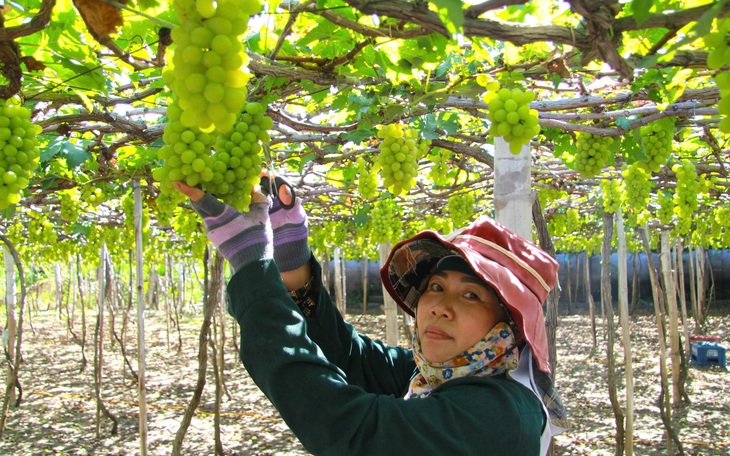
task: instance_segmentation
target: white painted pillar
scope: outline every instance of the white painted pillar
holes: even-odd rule
[[[398,320],[398,306],[383,285],[384,310],[386,321],[386,344],[393,346],[397,346],[399,341]],[[390,242],[388,242],[379,244],[380,264],[381,268],[385,263],[390,253]]]
[[[495,220],[507,228],[529,240],[533,239],[532,230],[531,162],[530,150],[529,145],[524,145],[519,154],[515,155],[510,152],[509,144],[501,137],[495,137],[494,194]]]

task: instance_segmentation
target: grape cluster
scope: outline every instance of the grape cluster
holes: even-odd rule
[[[158,225],[163,226],[170,226],[172,221],[172,216],[179,204],[185,200],[185,196],[179,192],[173,193],[162,193],[158,194],[155,203],[155,212]]]
[[[716,22],[716,29],[711,33],[705,36],[704,39],[706,46],[710,51],[707,58],[707,65],[710,70],[720,70],[730,65],[730,18],[718,18]],[[730,133],[730,70],[725,69],[717,73],[714,77],[716,83],[720,91],[720,101],[718,106],[720,114],[724,117],[717,127],[724,133]]]
[[[35,125],[30,121],[31,115],[30,110],[18,104],[17,101],[0,99],[0,210],[4,209],[19,202],[21,198],[21,192],[28,186],[33,170],[39,165],[39,152],[37,140],[37,135],[42,131],[41,127]]]
[[[331,234],[331,243],[336,246],[344,246],[349,236],[348,228],[345,222],[339,221],[341,222],[329,222],[327,229]]]
[[[602,200],[604,211],[608,213],[616,213],[621,205],[621,193],[620,184],[618,179],[612,178],[601,180],[600,185],[602,196]]]
[[[171,65],[163,74],[163,79],[178,99],[182,112],[180,122],[187,128],[196,127],[205,132],[231,130],[236,120],[236,115],[244,106],[247,94],[246,84],[251,76],[244,70],[249,61],[241,41],[251,15],[256,13],[262,8],[258,0],[174,0],[173,5],[182,26],[172,29],[172,36],[175,46]]]
[[[176,100],[167,109],[168,122],[163,133],[163,140],[165,144],[158,152],[158,158],[164,160],[163,166],[154,169],[152,175],[155,180],[159,182],[161,192],[167,194],[173,192],[172,181],[185,181],[188,185],[192,186],[211,181],[214,175],[212,167],[211,152],[215,136],[209,133],[203,133],[196,127],[185,127],[181,121],[182,112]]]
[[[646,169],[652,172],[659,172],[662,165],[666,164],[672,150],[672,142],[674,126],[674,122],[669,118],[664,118],[660,120],[652,122],[644,126],[640,127],[640,134],[647,158],[642,163]]]
[[[712,230],[714,235],[719,241],[719,245],[726,246],[730,243],[730,207],[724,205],[715,208],[712,223]]]
[[[430,140],[419,141],[416,130],[404,128],[401,124],[390,124],[379,128],[377,136],[382,139],[379,148],[381,152],[376,158],[378,167],[385,187],[395,196],[407,193],[415,184],[415,180],[418,170],[418,160],[423,155],[430,145]]]
[[[58,235],[54,226],[47,218],[46,215],[35,211],[28,212],[29,218],[26,232],[28,237],[21,243],[16,244],[21,245],[27,243],[28,245],[47,246],[52,246],[56,244]]]
[[[667,225],[671,223],[673,218],[674,210],[674,201],[672,193],[668,190],[664,190],[658,194],[658,208],[656,213],[656,217],[662,224]]]
[[[378,194],[378,185],[377,175],[364,159],[362,157],[357,159],[358,178],[357,182],[359,195],[366,200],[374,199]]]
[[[636,162],[625,166],[621,173],[623,178],[621,185],[622,202],[626,208],[638,213],[645,211],[650,197],[653,184],[650,180],[650,174],[642,167],[640,163]]]
[[[582,225],[578,208],[568,208],[566,211],[566,230],[568,234],[577,233],[581,233],[581,225]]]
[[[687,160],[684,160],[672,166],[672,170],[676,175],[676,190],[674,194],[674,212],[677,216],[677,231],[681,236],[690,232],[693,216],[699,206],[698,196],[699,190],[699,185],[695,165],[691,162]]]
[[[402,222],[398,214],[396,205],[394,201],[389,199],[382,199],[377,201],[370,213],[370,238],[372,243],[379,244],[397,240],[400,236],[402,229]]]
[[[538,197],[540,204],[540,206],[544,209],[552,205],[557,201],[564,198],[568,198],[568,194],[565,191],[547,187],[539,189],[538,193]]]
[[[450,170],[449,163],[452,155],[451,151],[435,147],[433,147],[427,157],[428,157],[432,163],[429,172],[429,179],[437,186],[443,186],[448,185],[448,174]]]
[[[237,210],[243,212],[248,211],[251,200],[251,193],[253,186],[259,183],[262,164],[260,153],[263,147],[268,147],[270,137],[268,131],[274,126],[271,118],[265,115],[265,108],[261,103],[251,102],[246,104],[244,111],[241,113],[233,130],[219,135],[212,158],[213,176],[211,180],[204,183],[203,188],[207,190]]]
[[[563,237],[566,233],[567,223],[566,225],[567,216],[563,213],[554,213],[552,217],[548,220],[548,227],[550,234],[553,238],[559,239]]]
[[[513,154],[519,154],[523,145],[528,144],[532,138],[538,134],[540,130],[537,110],[530,109],[529,105],[535,98],[535,92],[530,90],[526,91],[520,88],[511,89],[504,87],[494,92],[488,92],[485,99],[489,107],[488,118],[491,122],[490,135],[494,137],[502,137],[509,144],[510,150]]]
[[[63,191],[59,191],[58,194],[60,201],[60,217],[65,221],[71,224],[75,223],[79,216],[79,197],[78,192],[74,189],[71,189]]]
[[[454,228],[460,228],[470,221],[474,213],[475,201],[473,193],[464,193],[450,196],[448,200],[448,208],[451,220],[452,220]]]
[[[614,141],[611,137],[602,137],[580,131],[576,135],[576,146],[577,150],[575,158],[575,170],[587,179],[598,174],[607,162],[610,156],[610,151],[609,147]]]
[[[312,223],[309,227],[309,244],[314,251],[320,253],[326,252],[329,250],[328,247],[329,236],[326,229],[325,229],[324,225]]]
[[[453,229],[451,222],[449,218],[438,217],[428,214],[425,220],[425,225],[426,229],[430,229],[443,234],[450,233]]]
[[[81,195],[82,200],[87,203],[92,207],[95,208],[105,200],[103,190],[98,186],[96,186],[90,183],[83,187]]]

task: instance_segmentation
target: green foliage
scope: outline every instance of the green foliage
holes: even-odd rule
[[[699,183],[706,175],[710,187],[698,193],[701,204],[688,219],[697,242],[720,244],[727,237],[719,223],[727,200],[727,180],[716,157],[729,140],[712,109],[717,107],[724,116],[730,105],[708,95],[710,89],[730,87],[730,77],[709,64],[709,70],[697,64],[698,53],[710,50],[709,42],[723,38],[718,20],[728,1],[709,3],[696,21],[683,22],[682,9],[696,6],[675,1],[637,0],[623,4],[610,32],[621,44],[617,50],[635,69],[631,77],[612,75],[619,70],[597,59],[582,26],[584,19],[561,3],[542,0],[483,12],[464,27],[466,5],[457,0],[441,0],[407,5],[425,13],[417,22],[381,8],[381,2],[368,2],[361,12],[341,0],[322,0],[295,15],[274,1],[250,21],[241,42],[252,59],[248,66],[248,101],[262,102],[272,119],[271,150],[277,170],[295,183],[312,217],[313,232],[331,222],[349,219],[343,242],[352,253],[373,252],[372,220],[386,200],[402,225],[383,238],[395,241],[417,228],[429,226],[447,232],[453,228],[447,208],[448,194],[471,192],[476,198],[476,212],[489,213],[488,196],[494,184],[490,162],[494,145],[487,132],[494,127],[483,97],[497,83],[513,88],[516,83],[536,94],[527,105],[539,121],[523,141],[531,145],[534,185],[554,230],[566,232],[561,249],[596,249],[604,200],[598,184],[626,165],[649,162],[651,154],[639,127],[668,109],[676,112],[679,122],[671,134],[671,153],[651,178],[655,185],[646,206],[652,223],[678,224],[678,216],[666,214],[664,190],[676,187],[676,177],[667,168],[681,158],[695,163]],[[160,78],[174,56],[160,41],[164,25],[181,23],[170,4],[156,0],[129,1],[116,31],[97,42],[72,2],[58,2],[46,26],[15,39],[22,62],[21,95],[39,126],[40,163],[19,203],[3,211],[21,223],[17,227],[6,218],[1,228],[14,234],[25,255],[42,254],[45,250],[27,243],[50,244],[52,232],[59,247],[44,249],[56,260],[81,251],[96,256],[102,240],[122,255],[132,239],[124,209],[132,178],[142,181],[149,260],[159,262],[159,252],[167,247],[179,255],[202,255],[205,243],[199,221],[176,192],[161,196],[160,179],[153,179],[152,170],[160,165],[163,128],[169,123],[170,86]],[[395,123],[411,129],[421,142],[431,141],[408,166],[415,170],[406,192],[389,181],[367,191],[357,188],[370,176],[368,166],[381,161],[377,131]],[[581,177],[576,132],[586,127],[598,129],[614,139],[604,160]],[[38,12],[41,1],[11,2],[4,23],[8,30],[29,22]],[[679,24],[674,37],[661,27],[643,28],[651,15],[663,13]],[[533,23],[540,23],[546,39],[527,42]],[[496,35],[492,24],[481,20],[497,21],[507,34]],[[320,249],[332,249],[331,242],[317,241]],[[633,20],[634,26],[621,30],[621,23]]]

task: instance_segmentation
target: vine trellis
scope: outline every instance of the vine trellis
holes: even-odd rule
[[[596,1],[488,1],[463,7],[461,19],[443,15],[427,2],[344,1],[268,3],[251,22],[244,42],[250,61],[249,98],[265,102],[275,123],[271,145],[274,156],[311,210],[313,223],[361,221],[371,202],[358,195],[354,170],[358,156],[370,161],[377,151],[375,127],[392,122],[409,123],[431,139],[432,145],[451,152],[451,186],[438,186],[424,177],[431,163],[423,156],[417,187],[398,201],[404,219],[420,213],[448,219],[445,201],[451,194],[471,190],[480,196],[477,211],[490,211],[493,158],[482,88],[474,81],[477,74],[497,75],[509,70],[523,74],[525,86],[538,94],[530,106],[538,111],[543,132],[531,141],[534,189],[555,191],[543,203],[547,220],[571,206],[586,218],[584,226],[601,226],[599,180],[619,177],[620,167],[642,152],[619,150],[600,176],[586,180],[566,161],[576,132],[615,137],[623,146],[637,142],[637,128],[669,115],[677,122],[674,158],[692,158],[699,174],[713,181],[700,210],[709,219],[726,202],[728,167],[727,137],[717,129],[720,94],[707,68],[702,38],[730,8],[727,0],[686,8],[681,3]],[[169,5],[139,0],[123,6],[110,1],[116,27],[103,27],[79,7],[58,5],[54,0],[35,0],[24,9],[5,11],[0,42],[18,48],[14,55],[5,56],[6,67],[24,66],[22,74],[5,72],[6,86],[33,108],[33,120],[43,127],[41,168],[14,214],[39,211],[55,224],[123,226],[124,215],[117,201],[131,190],[131,179],[141,179],[153,229],[172,234],[168,220],[157,219],[155,200],[160,191],[151,177],[163,131],[169,94],[160,77],[170,42],[168,25],[178,22]],[[102,186],[106,200],[100,208],[88,208],[80,198],[78,219],[72,222],[59,217],[60,192]],[[651,177],[655,190],[674,188],[676,179],[669,163]],[[68,228],[61,239],[77,237],[82,230]],[[77,22],[73,27],[61,27],[68,20]],[[458,26],[460,36],[450,34]]]

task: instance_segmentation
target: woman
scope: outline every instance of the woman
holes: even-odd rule
[[[560,406],[556,396],[546,396],[534,379],[549,383],[547,349],[541,305],[557,278],[557,263],[540,249],[484,216],[463,230],[446,237],[428,230],[395,246],[381,272],[385,287],[402,308],[415,317],[413,350],[389,346],[361,335],[342,319],[320,279],[321,270],[307,246],[306,216],[298,200],[292,209],[284,209],[279,198],[289,199],[287,192],[270,199],[256,189],[249,212],[241,214],[199,190],[177,182],[176,187],[191,199],[194,208],[203,218],[209,237],[231,264],[234,274],[228,285],[229,311],[241,326],[241,360],[257,386],[265,393],[306,449],[316,455],[386,455],[477,454],[544,455],[553,429],[545,403]]]

